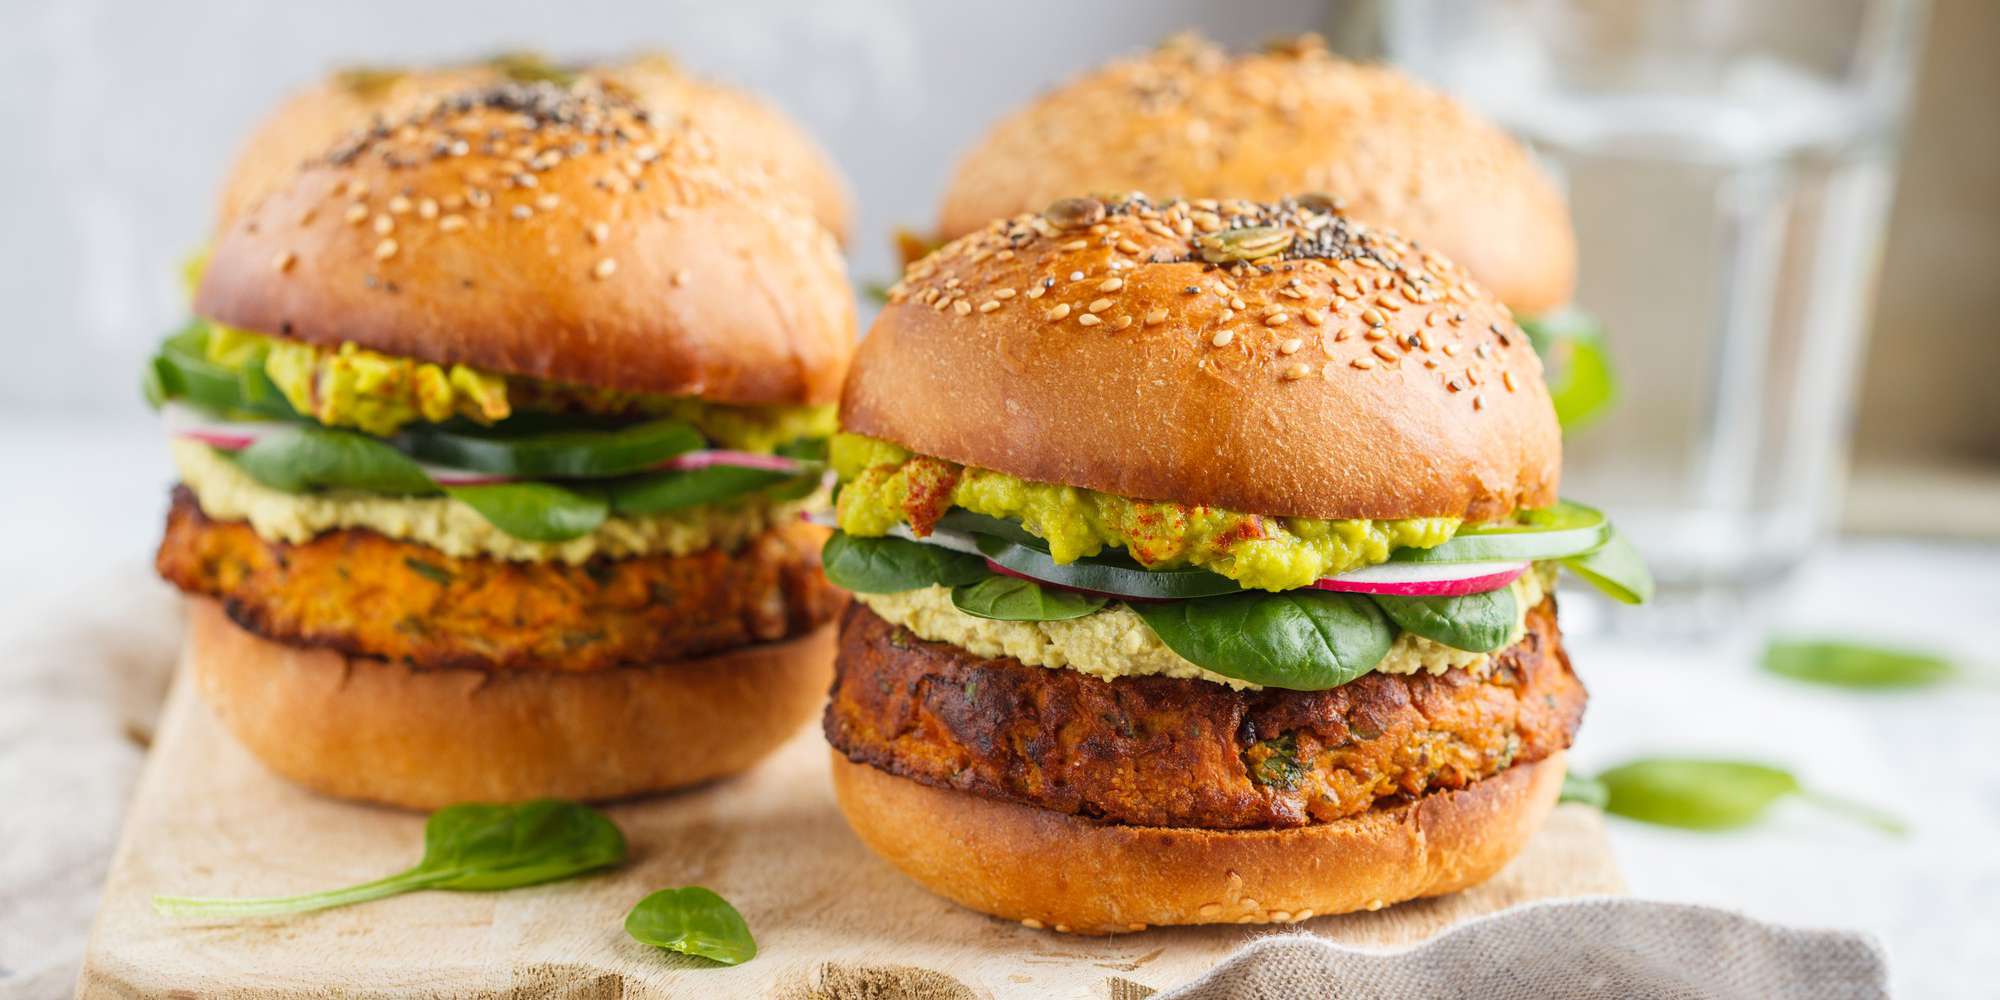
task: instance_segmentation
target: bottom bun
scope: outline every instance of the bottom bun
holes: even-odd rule
[[[834,752],[832,770],[838,803],[863,842],[922,885],[966,907],[1038,927],[1089,935],[1134,931],[1153,925],[1292,922],[1318,915],[1377,909],[1404,900],[1453,892],[1490,878],[1523,848],[1558,798],[1565,767],[1563,754],[1511,768],[1465,789],[1428,794],[1412,802],[1328,823],[1281,829],[1233,830],[1139,827],[1100,823],[1039,808],[931,787],[852,761]]]
[[[793,639],[657,666],[582,672],[419,669],[388,661],[272,642],[238,627],[214,600],[191,600],[187,656],[203,697],[243,745],[277,773],[321,793],[426,810],[461,802],[504,802],[544,797],[602,800],[678,788],[741,772],[774,750],[816,713],[830,684],[835,626],[830,623]]]

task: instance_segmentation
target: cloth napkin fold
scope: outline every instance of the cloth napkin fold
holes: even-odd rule
[[[1268,1000],[1295,997],[1359,1000],[1423,997],[1444,1000],[1580,1000],[1603,998],[1658,998],[1662,1000],[1872,1000],[1888,997],[1885,960],[1879,945],[1865,935],[1844,931],[1786,928],[1717,908],[1616,898],[1537,902],[1467,922],[1417,947],[1393,952],[1361,951],[1306,934],[1279,934],[1247,945],[1194,983],[1156,995],[1152,1000]]]

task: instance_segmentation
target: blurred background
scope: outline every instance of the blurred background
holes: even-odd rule
[[[997,117],[1069,76],[1192,27],[1235,49],[1314,30],[1342,55],[1391,61],[1461,96],[1532,144],[1572,197],[1582,254],[1577,306],[1599,323],[1618,394],[1601,418],[1568,433],[1565,493],[1606,507],[1645,550],[1666,588],[1661,607],[1619,613],[1575,600],[1576,658],[1595,696],[1576,759],[1587,769],[1641,753],[1727,753],[1769,759],[1911,819],[1914,833],[1894,841],[1801,811],[1726,839],[1617,824],[1613,831],[1635,893],[1727,904],[1790,922],[1866,927],[1888,940],[1899,985],[1917,995],[1983,995],[1955,964],[2000,937],[2000,768],[1989,749],[2000,658],[1980,634],[2000,597],[2000,127],[2000,2],[1848,0],[1557,2],[1550,0],[1171,0],[962,6],[889,0],[795,3],[572,0],[561,4],[365,0],[325,3],[32,1],[0,10],[0,116],[15,145],[0,167],[10,198],[0,280],[12,319],[0,328],[0,512],[12,528],[0,559],[0,604],[13,612],[83,593],[106,574],[143,572],[172,473],[137,386],[141,359],[186,313],[178,263],[204,241],[218,183],[240,137],[284,93],[341,66],[446,60],[522,48],[568,57],[649,50],[772,99],[822,140],[852,180],[861,209],[850,261],[857,286],[894,277],[893,228],[927,228],[954,159]],[[1911,694],[1809,688],[1755,670],[1772,635],[1837,635],[1936,650],[1978,679]]]

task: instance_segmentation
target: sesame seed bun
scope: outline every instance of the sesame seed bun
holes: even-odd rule
[[[290,176],[220,233],[196,298],[196,314],[232,326],[330,347],[347,342],[392,355],[599,388],[693,396],[728,404],[824,403],[836,398],[855,335],[854,311],[838,249],[794,194],[776,187],[761,169],[727,163],[698,129],[662,119],[611,93],[541,84],[501,84],[433,99],[404,118],[351,135]]]
[[[847,760],[834,751],[831,766],[838,804],[862,842],[926,888],[967,907],[1035,927],[1090,935],[1142,930],[1149,926],[1226,923],[1288,923],[1314,916],[1375,909],[1401,901],[1452,892],[1485,881],[1521,851],[1557,800],[1566,763],[1562,754],[1513,767],[1461,790],[1428,794],[1408,803],[1328,823],[1279,829],[1235,830],[1127,826],[1097,822],[1035,807],[932,787]]]
[[[654,666],[582,672],[418,669],[384,660],[273,642],[236,626],[217,601],[190,599],[187,661],[205,701],[245,747],[279,775],[322,793],[420,810],[469,801],[514,801],[544,797],[603,800],[688,786],[743,771],[773,751],[818,710],[830,681],[835,626],[831,622],[797,638]]]
[[[1336,60],[1310,36],[1264,52],[1233,57],[1196,36],[1181,36],[1146,54],[1117,61],[1057,89],[996,124],[962,159],[947,188],[940,212],[941,235],[949,239],[1073,193],[1140,191],[1162,196],[1270,199],[1320,190],[1344,199],[1352,215],[1432,246],[1466,266],[1516,310],[1529,315],[1566,303],[1573,289],[1577,257],[1568,212],[1560,194],[1519,144],[1454,101],[1394,71]]]
[[[860,349],[841,404],[843,428],[966,465],[1126,496],[1212,506],[1249,513],[1326,518],[1459,517],[1480,521],[1555,501],[1561,439],[1536,355],[1505,307],[1444,256],[1353,221],[1317,201],[1156,203],[1135,197],[1113,204],[1074,198],[964,236],[908,268]]]
[[[219,220],[225,226],[271,191],[284,185],[301,164],[318,156],[351,131],[406,116],[435,96],[502,83],[552,78],[582,86],[609,88],[626,94],[664,120],[686,123],[710,137],[719,155],[756,164],[768,172],[778,187],[798,192],[809,202],[812,214],[841,240],[848,238],[853,219],[853,200],[847,183],[824,150],[797,124],[757,96],[684,73],[668,58],[653,55],[581,67],[559,67],[533,55],[507,55],[480,62],[439,67],[359,68],[341,71],[289,97],[249,135],[218,198]]]

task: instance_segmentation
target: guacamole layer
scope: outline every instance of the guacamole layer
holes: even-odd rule
[[[947,510],[956,507],[994,517],[1018,520],[1026,530],[1046,541],[1053,561],[1066,563],[1116,547],[1147,568],[1201,567],[1251,588],[1281,591],[1306,587],[1321,578],[1384,562],[1397,547],[1433,547],[1451,538],[1461,523],[1456,518],[1364,519],[1333,520],[1236,513],[1205,506],[1133,499],[1072,486],[1028,481],[1000,472],[968,467],[913,453],[892,443],[843,432],[832,437],[831,460],[841,484],[837,502],[838,526],[855,536],[879,537],[901,523],[920,536],[928,534]]]
[[[375,435],[388,435],[408,424],[462,418],[490,425],[519,412],[576,412],[652,418],[670,417],[691,423],[716,447],[765,453],[798,438],[823,438],[837,426],[833,406],[736,406],[680,397],[624,392],[500,375],[461,365],[443,365],[379,353],[348,343],[332,348],[282,339],[210,323],[206,351],[209,360],[236,371],[258,363],[296,411],[329,426],[350,427]]]

